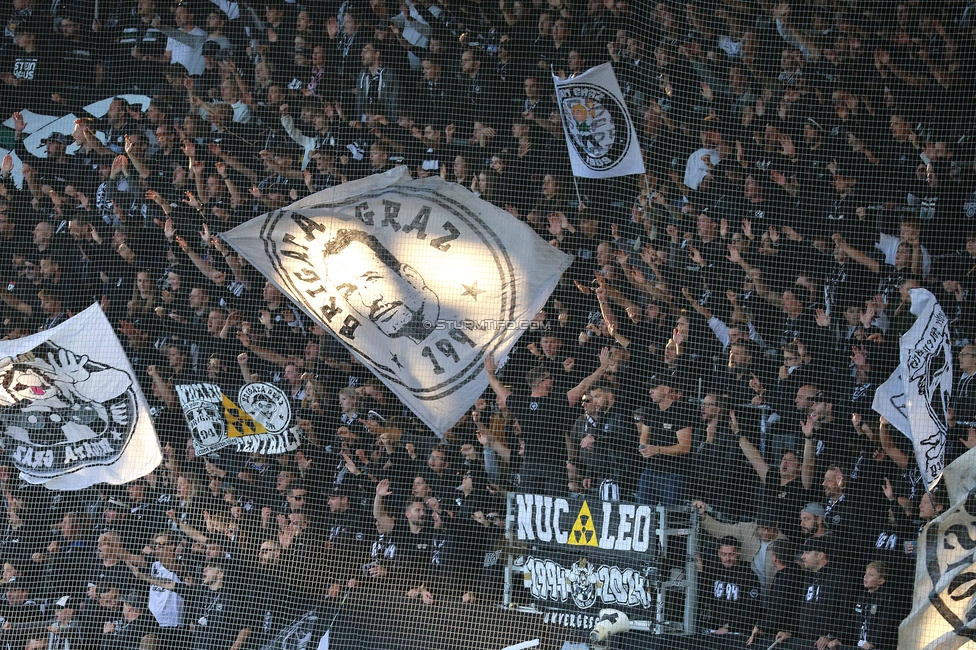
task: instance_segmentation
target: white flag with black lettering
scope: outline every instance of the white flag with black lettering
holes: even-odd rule
[[[548,244],[529,227],[501,209],[482,200],[460,186],[436,177],[411,181],[404,167],[312,194],[286,208],[258,217],[223,235],[226,241],[321,326],[328,330],[398,396],[429,427],[440,434],[453,426],[488,386],[482,363],[486,353],[502,359],[542,307],[573,259]]]
[[[3,449],[23,480],[58,490],[79,490],[98,483],[122,484],[150,473],[161,461],[160,447],[144,396],[121,344],[100,307],[96,304],[52,329],[23,338],[0,342],[0,421]]]
[[[563,80],[553,74],[559,111],[562,119],[573,175],[586,178],[604,178],[645,173],[645,168],[636,132],[611,64],[604,63],[577,76]]]
[[[911,289],[911,311],[916,317],[915,324],[900,338],[900,363],[888,380],[877,389],[872,408],[888,420],[892,425],[912,440],[917,461],[927,489],[935,484],[942,474],[947,434],[947,412],[952,385],[952,352],[948,320],[934,295],[926,289]]]

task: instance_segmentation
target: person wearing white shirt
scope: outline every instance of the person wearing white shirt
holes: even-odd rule
[[[895,260],[898,249],[903,241],[911,247],[911,271],[917,275],[927,277],[931,270],[931,257],[928,251],[919,241],[920,233],[920,226],[917,220],[913,218],[906,218],[900,222],[900,236],[896,237],[892,235],[881,233],[874,247],[885,255],[885,262],[895,267]]]
[[[191,76],[201,76],[206,68],[202,53],[202,44],[208,33],[195,24],[194,14],[185,4],[181,4],[174,12],[174,17],[177,27],[182,34],[198,38],[184,39],[177,34],[168,38],[164,57],[173,65],[182,65]],[[203,37],[202,41],[197,37]]]
[[[165,530],[154,536],[151,548],[156,560],[149,567],[149,571],[145,574],[135,562],[129,564],[130,569],[137,578],[149,584],[148,608],[164,633],[164,639],[175,641],[178,631],[183,625],[183,615],[185,603],[184,597],[180,592],[183,582],[178,573],[180,567],[177,558],[177,540]],[[162,647],[174,647],[163,644]]]

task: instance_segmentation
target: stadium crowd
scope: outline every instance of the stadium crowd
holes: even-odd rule
[[[0,467],[5,523],[0,539],[0,643],[7,648],[262,648],[316,604],[332,619],[334,648],[463,647],[465,606],[497,602],[506,492],[523,491],[699,508],[704,531],[697,647],[892,648],[909,605],[919,528],[948,506],[944,491],[925,492],[910,441],[871,413],[873,394],[898,362],[898,337],[912,325],[909,289],[923,286],[935,293],[952,324],[955,374],[947,462],[976,445],[976,406],[973,272],[976,264],[976,124],[972,108],[976,34],[973,2],[692,0],[687,3],[622,0],[318,0],[310,2],[14,0],[3,3],[0,114],[9,117],[0,145],[15,152],[0,164],[0,307],[7,340],[51,328],[96,301],[110,317],[149,398],[166,461],[155,473],[125,486],[58,494],[23,485],[8,467]],[[439,175],[505,210],[576,259],[561,285],[507,360],[485,359],[492,389],[443,437],[426,430],[367,370],[219,239],[221,232],[307,195],[401,165],[415,177]],[[205,378],[233,395],[247,381],[274,382],[288,394],[307,440],[297,452],[271,457],[194,453],[175,387]],[[638,133],[647,174],[597,181],[572,178],[551,75],[566,78],[611,61]],[[80,115],[71,134],[50,134],[39,158],[24,145],[31,115]],[[83,107],[115,96],[98,118]]]

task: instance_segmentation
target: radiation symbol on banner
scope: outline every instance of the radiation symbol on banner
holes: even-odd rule
[[[233,402],[225,395],[222,400],[227,428],[229,438],[239,437],[267,433],[266,427],[259,423],[249,414]]]
[[[569,536],[568,545],[587,546],[598,546],[597,537],[590,510],[586,501],[584,501],[575,521]]]

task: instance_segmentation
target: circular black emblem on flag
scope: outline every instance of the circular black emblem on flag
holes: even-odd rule
[[[559,103],[570,144],[584,164],[593,171],[604,172],[611,170],[623,161],[632,145],[630,135],[632,129],[626,109],[616,98],[602,87],[590,84],[575,84],[559,89]]]

